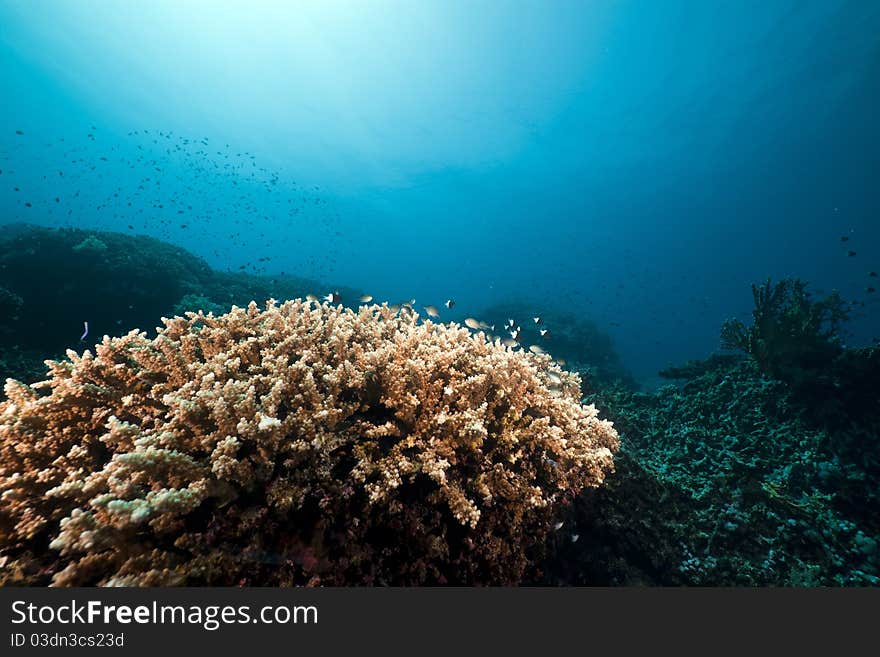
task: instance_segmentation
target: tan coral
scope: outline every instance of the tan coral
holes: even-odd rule
[[[361,306],[358,311],[296,300],[261,310],[254,304],[220,316],[195,314],[167,319],[155,339],[138,332],[104,341],[83,355],[68,352],[69,361],[49,362],[49,379],[29,387],[7,380],[5,401],[0,406],[0,578],[8,583],[103,584],[197,584],[514,583],[521,577],[561,508],[584,487],[602,484],[618,445],[617,432],[590,407],[579,404],[579,379],[559,369],[548,356],[513,351],[456,325],[436,324],[380,306]]]

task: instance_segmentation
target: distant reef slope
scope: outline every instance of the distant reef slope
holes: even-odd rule
[[[589,318],[559,308],[547,307],[538,308],[525,302],[509,301],[488,307],[480,313],[480,318],[493,327],[503,339],[514,334],[523,346],[538,345],[545,349],[557,359],[562,359],[568,369],[577,370],[583,379],[586,391],[590,390],[595,382],[605,383],[620,382],[631,390],[638,387],[636,381],[622,363],[610,336]],[[513,327],[507,326],[512,318],[520,318]]]
[[[189,310],[225,312],[234,304],[245,305],[252,300],[285,299],[323,290],[325,286],[313,280],[291,276],[273,277],[215,271],[203,260],[184,249],[150,237],[76,229],[54,229],[19,223],[0,226],[0,380],[10,377],[31,382],[45,375],[44,359],[60,357],[68,347],[78,351],[99,341],[102,335],[121,335],[132,329],[154,330],[161,318]],[[357,294],[351,290],[343,298],[356,298]],[[85,330],[88,321],[88,338],[79,341]]]

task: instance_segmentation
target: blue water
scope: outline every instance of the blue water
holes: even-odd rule
[[[149,3],[113,3],[96,0],[0,0],[0,224],[19,221],[152,235],[186,247],[220,269],[292,273],[365,290],[377,298],[440,305],[451,296],[466,315],[500,301],[521,301],[590,318],[611,335],[626,367],[648,386],[659,368],[716,351],[720,324],[728,317],[748,315],[752,305],[749,284],[769,277],[800,276],[819,290],[839,289],[846,298],[865,303],[849,326],[851,344],[866,344],[880,334],[880,309],[867,272],[880,270],[880,2],[559,2],[422,0],[418,2],[227,2],[156,0]]]

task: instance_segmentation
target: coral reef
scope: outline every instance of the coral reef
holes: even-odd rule
[[[728,321],[722,329],[723,346],[745,352],[718,354],[661,371],[660,376],[680,383],[638,394],[606,336],[590,321],[561,312],[541,312],[548,339],[529,320],[540,313],[519,302],[494,307],[478,316],[501,327],[509,316],[520,320],[524,344],[541,344],[568,363],[565,373],[549,357],[505,348],[465,329],[419,321],[410,308],[364,307],[356,311],[304,302],[230,309],[254,299],[289,298],[336,288],[288,275],[274,277],[215,271],[181,249],[141,237],[12,225],[0,233],[0,374],[37,384],[7,383],[0,415],[0,584],[389,584],[476,583],[727,585],[880,585],[880,348],[845,348],[840,337],[847,308],[837,293],[816,301],[796,278],[753,286],[753,323]],[[81,355],[64,349],[75,345],[88,318],[93,342],[103,333],[120,335]],[[125,331],[174,313],[157,335]],[[361,293],[342,287],[342,299],[355,300]],[[43,359],[55,355],[47,382]]]
[[[815,302],[807,291],[805,283],[797,279],[786,279],[774,285],[768,280],[763,286],[752,285],[755,304],[752,326],[747,327],[732,319],[722,326],[722,346],[744,350],[764,375],[787,385],[790,404],[797,407],[805,422],[827,431],[838,455],[860,465],[876,481],[880,476],[877,460],[872,458],[880,441],[880,351],[877,347],[845,348],[841,336],[844,322],[849,318],[848,305],[837,292]],[[683,373],[670,371],[671,376]]]
[[[764,373],[776,379],[790,381],[807,377],[812,372],[823,370],[842,350],[839,332],[841,325],[848,317],[847,306],[836,291],[822,300],[814,300],[807,290],[807,284],[799,279],[786,278],[774,285],[769,278],[763,285],[751,285],[754,302],[752,325],[747,327],[739,320],[733,319],[724,323],[721,330],[722,346],[728,349],[739,349],[750,355]]]
[[[752,326],[729,320],[722,329],[723,346],[743,349],[748,357],[721,353],[660,372],[664,378],[685,380],[682,386],[667,386],[652,394],[635,393],[619,385],[596,385],[585,397],[616,423],[622,439],[614,473],[602,488],[582,494],[567,525],[578,540],[557,540],[553,557],[547,564],[548,582],[572,584],[755,585],[813,586],[820,585],[880,585],[880,518],[876,513],[880,491],[880,348],[847,349],[841,344],[840,331],[847,316],[845,304],[837,293],[819,301],[812,300],[803,281],[789,280],[752,287],[755,304]]]
[[[202,289],[212,274],[206,263],[181,249],[151,238],[71,229],[58,230],[27,225],[6,226],[0,232],[0,276],[8,294],[18,300],[16,313],[0,313],[0,378],[27,376],[37,367],[43,370],[42,359],[62,356],[66,348],[76,347],[86,321],[92,335],[117,335],[138,326],[151,328],[185,293]],[[25,353],[38,353],[40,359],[28,365],[10,356],[14,347]],[[10,369],[15,362],[24,365],[24,369]]]
[[[20,296],[4,287],[0,285],[0,316],[8,318],[8,320],[14,321],[18,319],[18,315],[24,302]]]
[[[633,389],[637,388],[635,381],[622,364],[610,337],[588,318],[558,309],[544,307],[539,309],[524,303],[510,302],[494,305],[479,313],[479,318],[496,327],[496,332],[505,337],[503,327],[508,318],[515,319],[521,328],[520,342],[525,345],[540,344],[557,358],[561,358],[581,372],[585,383],[595,379],[607,383],[620,380]],[[547,337],[542,337],[538,330],[547,328],[551,331]],[[540,316],[543,322],[540,326],[532,322],[534,316]]]
[[[0,382],[8,377],[31,381],[35,371],[44,370],[43,359],[63,357],[67,348],[79,348],[84,322],[89,322],[91,336],[120,335],[134,328],[154,328],[159,317],[199,310],[225,312],[234,304],[245,305],[253,299],[302,297],[329,288],[313,281],[288,275],[271,277],[238,272],[221,272],[211,269],[206,262],[181,248],[152,238],[115,233],[74,229],[53,229],[26,224],[4,224],[0,235]],[[340,287],[344,298],[355,300],[361,293]]]
[[[705,359],[688,361],[681,365],[668,367],[658,372],[658,375],[662,378],[675,380],[680,379],[694,379],[716,369],[726,367],[734,364],[745,357],[737,354],[712,354],[709,358]]]
[[[554,522],[579,491],[602,484],[619,443],[614,427],[580,402],[580,381],[544,356],[514,351],[455,325],[436,324],[380,306],[362,306],[358,311],[297,300],[260,309],[254,303],[219,316],[199,312],[169,319],[153,340],[137,330],[50,365],[49,379],[29,386],[9,379],[0,414],[0,580],[5,584],[108,585],[225,584],[256,585],[340,584],[517,583],[527,576],[539,557]]]
[[[863,413],[856,413],[854,403],[844,425],[817,424],[791,386],[766,376],[752,359],[715,358],[668,372],[689,378],[683,387],[667,386],[653,394],[635,393],[619,385],[600,387],[585,399],[613,421],[621,436],[621,449],[615,460],[615,471],[601,488],[581,494],[545,568],[548,583],[580,584],[743,585],[823,586],[832,585],[880,585],[880,517],[875,513],[880,499],[880,438],[876,380],[880,380],[880,349],[845,351],[853,379],[847,383],[840,368],[841,389],[862,389]],[[874,383],[861,388],[871,375]]]

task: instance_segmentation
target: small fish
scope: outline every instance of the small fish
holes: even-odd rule
[[[848,257],[853,257],[857,255],[857,252],[852,250],[849,250],[847,253]]]
[[[848,242],[850,238],[847,236],[841,236],[840,239],[841,242]]]
[[[540,355],[546,354],[546,351],[544,349],[537,345],[531,345],[529,348],[530,351],[535,354]]]
[[[490,325],[484,321],[480,321],[479,324],[479,328],[485,330],[489,330],[493,331],[495,330],[495,326],[494,325]]]
[[[540,329],[539,332],[541,337],[549,337],[550,333],[551,332],[547,329]]]
[[[866,286],[865,291],[868,293],[872,293],[876,292],[876,289],[873,287],[869,287],[871,286],[867,287]]]
[[[88,336],[89,330],[89,326],[87,321],[84,321],[84,331],[79,341],[83,341]]]
[[[548,372],[548,378],[551,382],[552,384],[556,385],[560,385],[562,384],[562,380],[560,376],[553,372]]]
[[[566,362],[565,359],[561,358],[557,358],[556,361],[558,365],[563,366],[567,363]]]
[[[425,311],[428,316],[435,318],[439,317],[439,311],[436,306],[428,305],[423,307]]]
[[[512,338],[504,338],[501,343],[505,346],[512,348],[519,346],[519,342],[516,340]]]
[[[542,318],[540,317],[533,317],[533,320],[536,325],[541,325],[543,322]]]
[[[870,271],[869,273],[868,271],[868,276],[873,278],[877,278],[878,276],[877,272],[875,271]]]
[[[357,300],[362,303],[368,303],[372,301],[373,297],[370,295],[363,295]]]
[[[564,525],[564,523],[563,521],[559,521],[554,524],[554,530],[557,531],[561,529]]]
[[[401,306],[398,304],[394,304],[389,307],[389,311],[390,309],[392,313],[397,313],[401,310]]]
[[[481,328],[481,322],[473,318],[465,318],[464,322],[466,326],[472,329],[477,330]]]
[[[515,340],[519,340],[521,336],[521,329],[517,329],[513,331],[510,331],[510,336]]]
[[[455,301],[451,299],[448,299],[444,304],[447,309],[452,309],[455,305]]]
[[[572,534],[571,537],[572,542],[575,543],[579,540],[579,534]]]
[[[16,134],[18,135],[22,135],[24,134],[23,131],[19,130],[16,130]]]
[[[506,325],[512,328],[513,327],[515,326],[515,322],[514,319],[510,318],[508,318]]]
[[[341,297],[338,291],[330,293],[322,299],[333,304],[339,303],[341,301]]]
[[[306,300],[309,301],[314,302],[318,302],[319,300],[317,296],[313,294],[307,294],[306,296]]]

